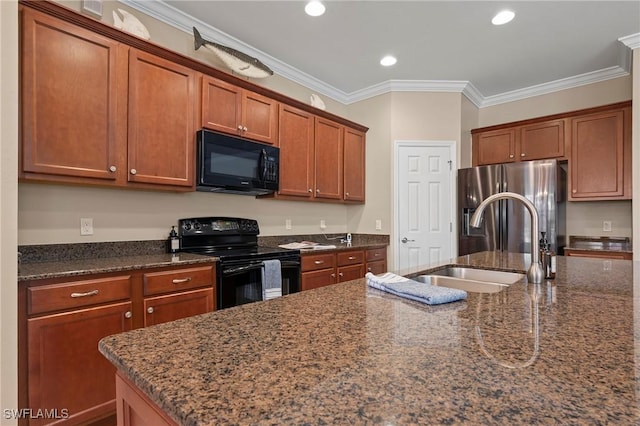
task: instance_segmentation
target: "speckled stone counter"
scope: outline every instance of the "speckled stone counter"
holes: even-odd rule
[[[474,425],[509,424],[599,424],[636,425],[640,423],[636,377],[640,372],[634,337],[633,261],[559,257],[557,279],[535,286],[523,280],[496,294],[469,293],[467,300],[432,307],[367,288],[364,279],[357,280],[107,337],[100,342],[100,351],[128,378],[177,423],[185,425],[254,424],[378,424],[391,425],[462,424]],[[458,258],[454,263],[499,269],[525,271],[524,255],[481,253]]]
[[[131,256],[119,256],[55,261],[31,263],[22,263],[19,268],[18,281],[25,281],[54,278],[60,278],[92,274],[123,271],[167,266],[186,265],[212,262],[215,258],[200,255],[185,253],[180,253],[176,255],[166,254],[155,254]]]

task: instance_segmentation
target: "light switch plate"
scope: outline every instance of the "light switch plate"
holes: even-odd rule
[[[292,224],[291,219],[286,219],[285,222],[285,229],[287,230],[291,230],[292,228]]]
[[[603,221],[603,231],[605,231],[610,232],[612,229],[612,222],[610,221]]]
[[[377,230],[381,230],[382,228],[381,220],[379,219],[378,218],[375,222],[375,229]]]
[[[93,219],[91,218],[81,218],[80,221],[80,234],[83,235],[93,235]]]

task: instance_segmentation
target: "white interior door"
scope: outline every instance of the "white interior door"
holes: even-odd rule
[[[396,142],[396,207],[395,262],[397,270],[408,270],[434,262],[448,259],[452,257],[454,246],[454,234],[453,230],[455,193],[454,174],[455,146],[454,142]]]

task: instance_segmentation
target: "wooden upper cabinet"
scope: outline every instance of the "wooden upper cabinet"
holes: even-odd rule
[[[364,132],[359,131],[346,127],[344,131],[344,151],[343,155],[344,163],[344,201],[352,201],[365,202],[365,136]]]
[[[501,129],[499,130],[489,131],[476,134],[473,134],[472,149],[472,155],[473,165],[487,165],[492,164],[507,163],[516,161],[516,151],[515,147],[516,133],[514,129]]]
[[[616,110],[600,112],[572,118],[571,123],[571,160],[569,164],[570,176],[570,200],[611,199],[631,199],[630,183],[631,179],[631,139],[630,134],[631,108],[622,108]]]
[[[130,52],[129,76],[128,179],[132,182],[194,187],[194,152],[196,125],[196,110],[197,76],[195,71],[158,57],[132,48]]]
[[[473,132],[472,160],[474,165],[485,165],[554,158],[565,159],[565,146],[567,142],[565,135],[565,125],[567,120],[563,119],[554,120],[521,125],[506,126],[502,128],[490,130]]]
[[[278,195],[300,197],[308,199],[313,197],[314,177],[314,115],[310,113],[284,104],[280,104],[279,117],[279,135],[277,144],[280,149],[280,170]]]
[[[560,119],[551,121],[523,126],[519,127],[519,156],[520,160],[535,160],[553,158],[560,158],[565,156],[565,124],[566,120]]]
[[[36,178],[43,175],[48,179],[54,180],[59,177],[78,182],[103,181],[107,184],[124,179],[126,122],[122,117],[126,112],[127,47],[117,42],[47,15],[25,8],[22,13],[21,78],[21,94],[22,146],[21,177]]]
[[[204,76],[202,82],[202,115],[201,126],[209,129],[237,135],[258,141],[273,144],[277,142],[278,128],[278,102],[270,98],[209,76]]]
[[[344,129],[342,125],[316,116],[315,125],[315,187],[314,194],[315,198],[320,198],[336,200],[342,200],[343,196],[343,141]]]

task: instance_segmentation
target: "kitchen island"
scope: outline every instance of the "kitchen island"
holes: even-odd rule
[[[99,350],[117,367],[119,381],[176,424],[186,425],[243,424],[598,424],[634,425],[640,423],[636,378],[640,363],[634,350],[634,261],[558,257],[557,278],[535,286],[523,280],[500,292],[489,294],[469,293],[466,300],[433,307],[400,298],[367,287],[361,279],[110,336],[100,341]],[[525,271],[525,255],[487,252],[464,256],[445,263],[514,271]],[[118,395],[118,409],[123,406],[131,392]]]

